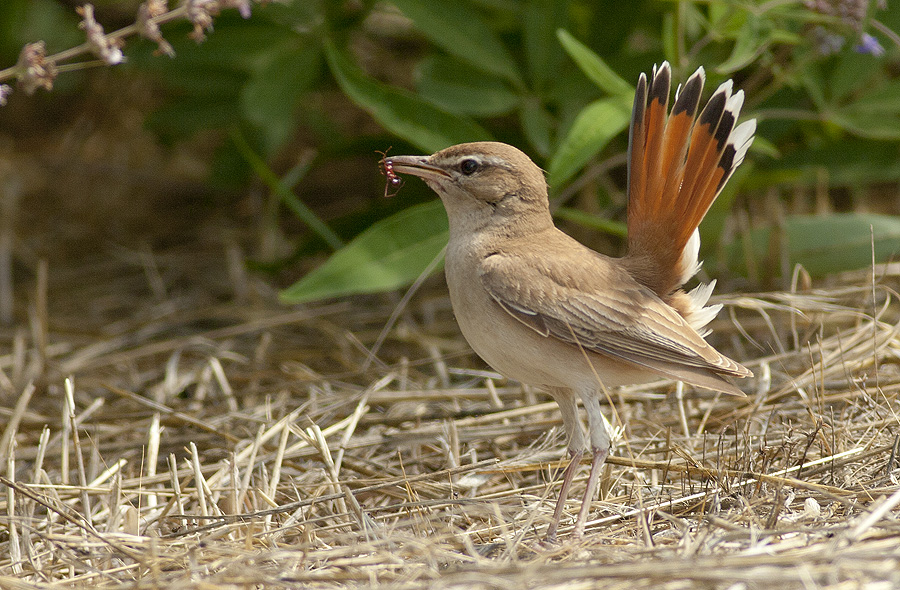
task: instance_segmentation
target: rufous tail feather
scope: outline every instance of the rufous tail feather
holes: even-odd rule
[[[677,92],[672,111],[668,114],[671,74],[669,64],[665,62],[658,68],[654,68],[649,80],[642,73],[638,82],[629,137],[628,173],[628,253],[624,261],[635,277],[666,300],[675,295],[680,288],[699,268],[697,257],[699,239],[694,236],[701,221],[735,168],[741,163],[752,141],[756,121],[749,121],[735,127],[743,102],[743,91],[733,93],[731,80],[720,85],[698,116],[698,110],[705,77],[704,68],[699,68]]]

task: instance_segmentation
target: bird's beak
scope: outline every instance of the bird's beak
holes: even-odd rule
[[[425,180],[450,178],[450,174],[443,169],[439,167],[429,164],[427,156],[392,156],[384,159],[384,165],[391,168],[396,173],[408,174],[417,176]]]

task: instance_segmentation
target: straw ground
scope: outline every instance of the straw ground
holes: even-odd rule
[[[897,267],[833,281],[828,289],[746,295],[728,299],[711,338],[721,350],[751,367],[756,374],[742,400],[662,383],[616,391],[613,409],[619,436],[583,541],[573,542],[564,526],[558,547],[541,544],[565,461],[560,415],[550,398],[492,375],[459,338],[440,279],[428,283],[389,325],[397,298],[367,297],[300,307],[282,307],[266,282],[245,272],[238,249],[195,242],[149,252],[115,250],[60,268],[36,262],[37,275],[16,284],[16,301],[28,301],[13,328],[2,331],[0,370],[0,588],[357,588],[884,588],[900,586],[898,389]]]

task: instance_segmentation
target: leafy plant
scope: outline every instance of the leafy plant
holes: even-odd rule
[[[744,274],[756,269],[778,265],[777,258],[786,253],[785,263],[790,268],[797,264],[801,265],[813,276],[824,276],[838,269],[861,268],[871,264],[872,259],[885,260],[895,256],[900,250],[900,218],[884,215],[856,213],[845,213],[822,217],[803,215],[787,216],[780,227],[763,227],[757,228],[728,245],[724,252],[729,266]]]
[[[296,303],[334,296],[338,293],[343,295],[393,290],[410,284],[439,256],[447,243],[448,231],[446,216],[440,215],[442,208],[440,201],[433,201],[412,207],[377,222],[358,236],[355,240],[332,256],[328,262],[306,275],[303,280],[282,291],[281,296],[284,301]]]
[[[493,138],[520,146],[547,170],[552,199],[564,221],[620,233],[622,226],[606,221],[621,211],[624,150],[634,81],[653,64],[668,59],[678,81],[701,65],[707,66],[708,88],[730,77],[748,93],[743,116],[761,120],[753,153],[702,226],[704,247],[719,249],[725,215],[737,192],[790,191],[827,182],[859,193],[874,183],[900,180],[900,83],[897,78],[900,11],[879,11],[877,3],[825,0],[756,3],[737,0],[636,1],[470,0],[405,0],[347,3],[294,0],[255,7],[251,21],[224,11],[203,45],[188,38],[190,24],[173,24],[163,28],[178,58],[154,56],[154,42],[127,46],[128,67],[156,74],[172,98],[147,121],[162,138],[173,143],[202,129],[227,129],[214,171],[217,183],[234,185],[259,175],[273,192],[273,198],[295,213],[316,237],[304,246],[339,248],[343,240],[359,235],[320,269],[283,293],[287,301],[398,287],[417,276],[442,247],[432,232],[396,241],[400,217],[372,223],[396,207],[374,204],[351,220],[337,220],[332,230],[288,190],[306,170],[337,156],[361,154],[375,162],[374,150],[402,142],[402,149],[428,153],[459,142]],[[9,0],[0,10],[11,32],[26,13],[41,15],[56,30],[65,29],[65,17],[53,0]],[[315,147],[319,157],[302,165],[285,156],[298,128]],[[345,126],[339,119],[350,103],[370,114],[375,127]],[[439,205],[416,210],[416,224],[433,229],[445,222]],[[603,219],[563,205],[575,193],[595,199]],[[807,232],[799,232],[788,247],[807,252]],[[855,249],[856,237],[833,231],[831,239]],[[834,256],[822,271],[839,270],[852,261]],[[286,160],[292,172],[278,175]],[[605,182],[582,181],[600,174]]]
[[[616,4],[616,10],[633,29],[619,32],[619,44],[607,48],[605,59],[569,31],[598,31],[601,6],[594,12],[583,3],[569,2],[565,11],[553,2],[530,1],[513,8],[482,8],[455,2],[452,11],[443,2],[393,2],[437,48],[431,49],[420,63],[415,95],[373,85],[368,92],[358,70],[353,87],[342,81],[343,90],[387,129],[428,153],[458,142],[484,139],[482,130],[436,139],[435,131],[447,128],[447,115],[429,116],[417,100],[460,117],[482,117],[493,128],[545,160],[552,193],[557,194],[593,159],[624,150],[624,134],[630,115],[635,63],[641,71],[664,56],[675,65],[677,78],[706,63],[711,84],[732,75],[748,90],[747,115],[761,118],[754,173],[737,175],[716,207],[729,206],[736,190],[819,183],[824,168],[839,182],[855,184],[900,178],[897,161],[900,114],[900,84],[891,80],[885,59],[851,48],[866,22],[866,14],[855,23],[804,5],[772,3],[757,5],[727,2],[677,3],[655,12],[655,6],[644,3]],[[870,261],[858,252],[860,224],[872,223],[879,246],[875,255],[884,260],[900,249],[894,237],[894,224],[883,218],[833,217],[816,220],[790,219],[787,245],[794,260],[809,264],[816,275]],[[282,294],[287,301],[347,293],[345,282],[334,276],[331,291],[321,289],[318,273],[337,271],[338,256]],[[641,29],[641,22],[655,22],[662,42],[646,41],[647,51],[635,51],[628,42],[657,31]],[[823,50],[822,35],[847,36],[846,48],[835,53]],[[748,252],[737,240],[727,250],[726,260],[737,272],[746,269],[735,252]],[[851,157],[839,158],[840,145],[866,144]],[[332,72],[341,81],[348,62],[329,59]],[[563,217],[572,222],[599,225],[568,208]],[[747,239],[758,245],[771,231],[762,227]],[[519,131],[509,129],[508,114],[518,111]],[[554,40],[539,23],[559,24]],[[365,242],[378,241],[378,226],[365,233]],[[715,245],[718,233],[703,236],[706,246]],[[820,237],[825,234],[830,241],[824,256]],[[451,128],[471,128],[468,118]],[[425,214],[444,215],[437,205]],[[411,281],[419,273],[409,268],[406,279]],[[414,129],[426,122],[429,134]],[[353,291],[367,290],[364,285],[354,284]],[[575,79],[574,64],[583,78]],[[433,243],[434,255],[442,244]],[[722,216],[713,210],[711,219]],[[847,256],[828,255],[840,251]]]

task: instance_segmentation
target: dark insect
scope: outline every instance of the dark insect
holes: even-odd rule
[[[391,160],[387,156],[387,152],[391,149],[390,147],[383,152],[375,151],[382,156],[380,161],[381,167],[381,173],[386,176],[387,182],[385,188],[385,192],[384,196],[387,198],[395,196],[399,191],[403,184],[403,179],[394,172]],[[397,189],[391,192],[391,188]]]

